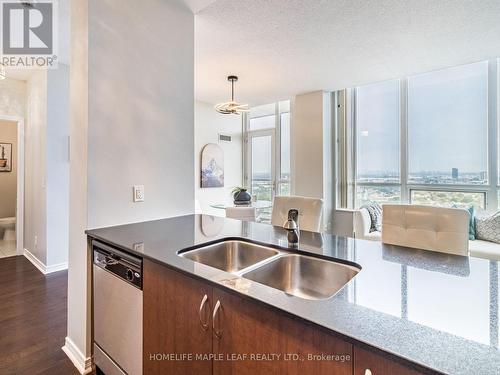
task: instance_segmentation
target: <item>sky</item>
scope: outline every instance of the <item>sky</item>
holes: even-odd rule
[[[425,171],[451,171],[454,166],[463,172],[487,171],[487,100],[488,66],[487,61],[473,64],[410,77],[408,85],[408,129],[409,165],[410,173]],[[358,148],[358,175],[372,171],[382,170],[397,171],[399,167],[399,96],[398,81],[388,81],[358,88],[357,94]]]
[[[487,171],[487,117],[488,63],[486,61],[408,77],[408,158],[410,174],[426,171],[434,171],[451,172],[451,168],[458,168],[460,173]],[[357,87],[357,111],[356,116],[358,137],[357,171],[358,175],[382,171],[398,174],[400,161],[399,153],[400,143],[400,110],[399,79]],[[271,173],[271,137],[254,139],[252,160],[254,173]],[[252,120],[253,130],[274,127],[274,116],[266,116],[273,113],[274,105],[254,107],[251,114],[265,116]],[[289,130],[284,126],[284,145],[282,158],[289,161]],[[281,120],[289,125],[289,114]],[[290,172],[287,165],[284,172]],[[253,113],[259,109],[262,113]]]

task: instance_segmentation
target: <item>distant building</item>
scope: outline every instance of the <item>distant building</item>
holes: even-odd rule
[[[458,179],[458,168],[452,168],[452,178],[454,179]]]

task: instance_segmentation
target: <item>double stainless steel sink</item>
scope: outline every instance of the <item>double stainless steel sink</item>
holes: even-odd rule
[[[331,298],[360,271],[359,267],[330,260],[299,254],[292,251],[287,251],[240,240],[226,240],[186,251],[180,251],[179,256],[213,267],[282,291],[287,294],[306,299],[315,300]]]

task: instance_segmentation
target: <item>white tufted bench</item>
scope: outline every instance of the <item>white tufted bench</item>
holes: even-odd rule
[[[356,238],[375,241],[381,241],[382,237],[382,233],[378,231],[370,232],[371,220],[368,211],[363,208],[354,211],[354,233]],[[469,256],[478,257],[493,260],[500,261],[500,244],[488,241],[480,240],[469,240]],[[434,207],[425,206],[426,209],[433,209]]]
[[[466,256],[468,255],[469,239],[469,225],[470,217],[468,211],[464,209],[435,207],[414,205],[383,205],[382,226],[383,226],[382,237],[382,242],[385,243],[409,247]]]

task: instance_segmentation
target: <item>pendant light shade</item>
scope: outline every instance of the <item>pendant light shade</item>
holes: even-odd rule
[[[238,80],[238,76],[228,76],[228,81],[231,82],[231,101],[223,103],[218,104],[214,107],[216,111],[222,114],[240,114],[244,112],[248,112],[250,107],[246,104],[237,103],[234,99],[234,83]]]

